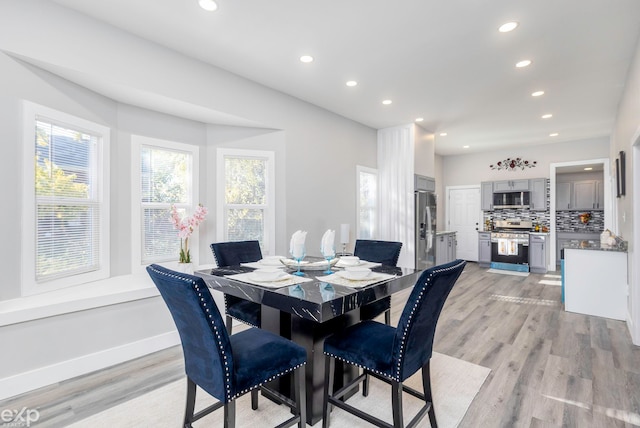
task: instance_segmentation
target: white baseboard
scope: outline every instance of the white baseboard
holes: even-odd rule
[[[0,400],[2,400],[55,383],[121,363],[173,346],[180,344],[180,339],[177,331],[173,331],[91,354],[85,355],[48,366],[0,379]]]

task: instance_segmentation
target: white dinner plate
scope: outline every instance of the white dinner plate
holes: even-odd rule
[[[368,281],[376,279],[382,276],[375,272],[371,272],[367,275],[363,277],[361,274],[344,270],[345,271],[339,271],[334,274],[346,279],[353,281]]]
[[[289,278],[290,276],[291,275],[283,271],[276,275],[278,276],[273,276],[269,278],[267,278],[255,272],[251,272],[249,273],[249,277],[252,281],[269,283],[270,282],[277,282],[285,280]]]

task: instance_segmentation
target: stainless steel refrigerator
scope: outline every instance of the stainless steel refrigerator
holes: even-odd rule
[[[416,269],[423,270],[431,267],[435,265],[436,258],[435,254],[436,238],[436,196],[434,192],[423,190],[416,190],[414,194],[415,200],[415,229],[416,233],[415,242],[415,263]]]

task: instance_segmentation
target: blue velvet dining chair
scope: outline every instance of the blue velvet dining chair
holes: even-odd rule
[[[466,263],[462,260],[456,260],[450,263],[433,267],[425,271],[421,274],[408,299],[396,328],[371,320],[363,321],[325,339],[324,350],[326,363],[323,411],[323,428],[329,427],[331,407],[336,406],[379,427],[402,427],[404,423],[402,411],[402,392],[406,392],[426,402],[407,426],[414,426],[428,413],[432,428],[437,426],[430,381],[430,363],[436,326],[438,319],[449,293],[462,272]],[[392,396],[393,426],[340,400],[361,382],[366,382],[370,375],[392,385]],[[363,368],[363,373],[339,390],[333,393],[333,382],[336,359]],[[423,393],[409,387],[402,383],[421,368]],[[363,394],[368,395],[368,387],[363,386]]]
[[[258,390],[262,389],[265,393],[290,407],[295,415],[279,426],[286,427],[297,425],[301,428],[306,426],[306,406],[304,372],[307,350],[287,339],[264,330],[253,328],[231,335],[227,333],[222,317],[208,288],[202,278],[173,271],[157,265],[150,265],[147,270],[170,311],[181,339],[187,383],[187,396],[184,423],[184,428],[191,428],[193,422],[224,406],[224,427],[235,427],[235,399],[251,391],[251,403],[254,410],[258,408]],[[294,389],[295,401],[263,387],[265,383],[290,372],[294,372],[295,384]],[[196,387],[199,387],[219,401],[198,412],[194,413]]]
[[[247,241],[236,241],[213,243],[210,246],[215,260],[218,267],[233,266],[239,265],[242,263],[254,262],[262,259],[262,254],[258,240],[249,240]],[[226,324],[229,334],[232,334],[232,329],[233,319],[254,327],[261,328],[261,305],[242,298],[230,295],[224,294],[226,317]]]
[[[363,260],[380,263],[387,266],[397,266],[398,260],[402,246],[401,242],[373,240],[363,240],[359,239],[355,241],[354,255]],[[386,297],[361,307],[361,320],[370,320],[383,313],[385,317],[385,324],[391,325],[391,297]]]

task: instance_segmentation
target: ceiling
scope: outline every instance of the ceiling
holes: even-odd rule
[[[210,13],[199,8],[197,0],[51,0],[134,34],[377,129],[413,122],[418,116],[425,119],[418,125],[435,134],[436,154],[449,155],[610,136],[628,71],[640,33],[640,0],[547,0],[525,1],[503,0],[482,1],[476,0],[334,0],[316,1],[290,0],[217,0],[218,10]],[[510,33],[499,33],[497,27],[508,21],[518,21],[520,26]],[[306,64],[299,61],[301,54],[314,56],[314,62]],[[516,69],[515,63],[530,58],[532,65]],[[357,80],[358,86],[346,87],[346,80]],[[541,90],[546,94],[533,98],[530,93]],[[540,119],[546,112],[554,115],[549,119]],[[381,104],[386,98],[394,101],[389,105]]]

